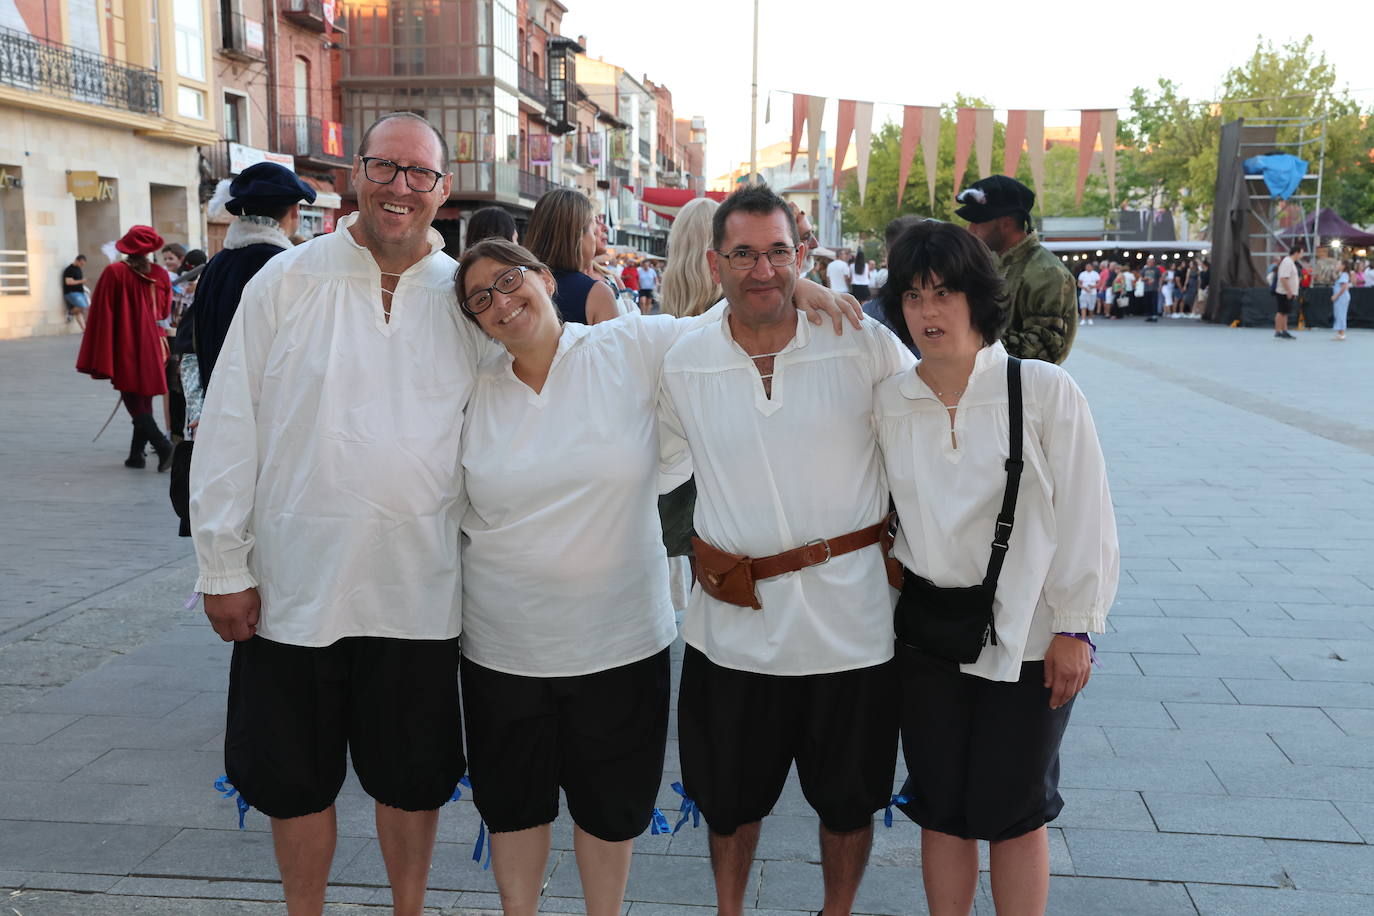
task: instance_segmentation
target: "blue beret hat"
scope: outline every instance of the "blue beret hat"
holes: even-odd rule
[[[284,166],[271,162],[260,162],[249,167],[233,179],[230,185],[230,198],[224,208],[231,214],[240,215],[248,204],[270,207],[275,206],[287,206],[301,201],[312,202],[316,199],[316,191]]]

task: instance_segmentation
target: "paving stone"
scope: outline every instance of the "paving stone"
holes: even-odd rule
[[[68,748],[88,748],[103,751],[115,748],[126,749],[197,749],[221,731],[221,722],[188,722],[172,713],[165,717],[145,718],[98,716],[85,716],[47,738],[44,742],[45,746]]]
[[[1141,759],[1119,757],[1109,754],[1080,754],[1066,751],[1061,754],[1060,787],[1096,789],[1182,791],[1203,794],[1225,794],[1226,790],[1208,763],[1201,760],[1156,759],[1152,757]]]
[[[1215,600],[1210,599],[1196,600],[1160,599],[1156,602],[1164,615],[1172,617],[1224,617],[1237,620],[1251,617],[1278,619],[1291,619],[1285,609],[1273,598],[1243,601]]]
[[[1358,737],[1374,737],[1374,709],[1328,707],[1323,710],[1339,727],[1347,735]]]
[[[466,844],[436,843],[431,863],[429,887],[439,890],[496,892],[494,873],[472,860],[473,846]],[[359,848],[347,864],[337,869],[337,880],[342,883],[385,886],[389,883],[378,843],[374,840],[358,840]],[[557,860],[559,852],[550,856],[550,870]]]
[[[1244,635],[1246,631],[1233,619],[1224,617],[1136,617],[1117,618],[1113,616],[1108,619],[1115,632],[1126,633],[1153,633],[1158,632],[1192,634]]]
[[[52,890],[75,891],[89,893],[99,893],[106,892],[118,881],[117,877],[103,874],[90,874],[44,873],[40,872],[31,876],[24,886],[26,890]]]
[[[1193,795],[1147,791],[1142,796],[1159,830],[1172,833],[1213,834],[1358,843],[1363,840],[1330,801],[1249,797]]]
[[[1236,760],[1282,762],[1289,760],[1270,737],[1264,733],[1251,731],[1189,730],[1174,730],[1109,727],[1105,730],[1114,752],[1122,758],[1148,759],[1162,756],[1172,760]]]
[[[1272,619],[1248,618],[1236,625],[1245,634],[1253,637],[1286,638],[1329,640],[1352,639],[1366,640],[1374,638],[1374,632],[1364,623],[1352,620],[1294,619]]]
[[[1195,656],[1198,652],[1182,632],[1155,631],[1151,632],[1125,632],[1119,631],[1096,638],[1101,651],[1130,652],[1174,653]],[[1138,618],[1153,620],[1166,618]]]
[[[853,910],[854,914],[883,914],[887,916],[912,916],[926,912],[924,893],[919,873],[911,869],[871,865],[866,871],[857,895]],[[763,865],[761,887],[757,900],[761,908],[817,911],[823,901],[823,883],[820,864],[766,861]]]
[[[1374,682],[1374,660],[1355,661],[1341,658],[1305,656],[1275,656],[1274,660],[1290,678],[1295,680],[1356,682],[1365,683]]]
[[[1056,875],[1051,877],[1047,912],[1059,916],[1169,916],[1196,916],[1196,911],[1183,884],[1147,881],[1076,877]]]
[[[198,879],[127,877],[118,881],[107,893],[117,895],[155,897],[274,901],[284,901],[284,893],[280,883],[270,882],[230,881],[215,881]]]
[[[1165,709],[1165,705],[1158,701],[1129,699],[1104,699],[1085,694],[1075,699],[1071,720],[1075,725],[1124,726],[1172,729],[1178,727]]]
[[[1194,677],[1228,677],[1289,679],[1290,675],[1275,660],[1262,656],[1240,655],[1191,655],[1133,653],[1136,662],[1146,676],[1161,677],[1181,676]]]
[[[1374,738],[1364,737],[1301,735],[1274,735],[1274,740],[1295,764],[1318,765],[1327,765],[1374,768]],[[1374,780],[1374,771],[1366,771],[1368,777]]]
[[[172,750],[113,749],[105,752],[70,777],[73,781],[131,785],[162,785],[171,784],[199,786],[211,785],[224,770],[222,753],[178,749]]]
[[[1252,706],[1302,706],[1317,707],[1340,706],[1374,709],[1374,684],[1366,684],[1343,682],[1285,681],[1226,678],[1223,683],[1240,703]]]
[[[37,744],[49,736],[76,721],[80,717],[73,715],[65,715],[18,712],[0,716],[0,744]]]
[[[1307,891],[1346,892],[1369,895],[1374,887],[1374,846],[1319,843],[1303,843],[1285,840],[1267,840],[1268,847],[1281,864],[1297,889]]]
[[[1107,672],[1094,672],[1083,692],[1084,698],[1122,699],[1142,701],[1163,701],[1228,703],[1237,701],[1221,679],[1216,677],[1148,677],[1136,675],[1123,675]]]
[[[1281,605],[1286,616],[1292,619],[1334,621],[1338,620],[1364,622],[1374,619],[1374,605],[1366,603],[1329,603],[1319,604],[1297,603],[1285,603]]]
[[[1242,760],[1213,761],[1209,767],[1231,795],[1294,798],[1364,801],[1370,798],[1371,775],[1367,769],[1340,766],[1255,763]]]
[[[1252,731],[1273,734],[1293,734],[1335,736],[1341,734],[1340,728],[1321,710],[1308,707],[1252,706],[1231,704],[1178,703],[1163,703],[1178,728],[1186,730],[1226,731]]]
[[[80,749],[56,750],[28,744],[0,745],[0,782],[10,781],[23,782],[57,782],[66,778],[99,757],[103,750]]]
[[[136,717],[162,716],[185,703],[187,699],[185,691],[144,688],[87,688],[68,686],[49,692],[26,708],[28,712]]]
[[[158,898],[121,896],[101,894],[25,891],[22,897],[8,900],[10,906],[18,904],[24,907],[22,916],[280,916],[282,904],[274,902],[240,901],[218,899]],[[363,907],[355,905],[329,903],[324,910],[324,916],[391,916],[391,907]]]
[[[1065,803],[1064,808],[1053,823],[1058,828],[1077,828],[1157,831],[1157,827],[1138,791],[1070,788],[1062,786],[1060,790]]]
[[[1336,801],[1335,806],[1352,826],[1358,831],[1367,844],[1374,844],[1374,802]]]
[[[1362,894],[1336,894],[1287,889],[1269,889],[1189,884],[1187,890],[1197,908],[1198,916],[1368,916],[1374,903],[1369,896]]]
[[[33,821],[0,821],[0,861],[12,868],[38,872],[97,873],[107,875],[124,875],[177,834],[176,828],[116,825],[76,824]]]
[[[270,833],[257,831],[190,829],[182,829],[137,865],[138,873],[147,876],[198,877],[244,880],[277,880],[278,872]],[[330,874],[331,882],[339,881],[343,871],[366,842],[357,838],[339,837]]]
[[[1064,833],[1078,875],[1083,876],[1237,884],[1278,887],[1283,883],[1283,868],[1262,839],[1248,838],[1066,828]]]

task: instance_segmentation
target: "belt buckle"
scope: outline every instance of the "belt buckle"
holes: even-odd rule
[[[995,523],[995,535],[991,545],[996,548],[1009,549],[1009,536],[1013,526],[1007,522],[999,521]]]
[[[832,557],[831,547],[828,539],[823,538],[819,538],[814,540],[806,542],[803,546],[804,549],[819,545],[825,546],[825,558],[816,562],[809,564],[810,566],[821,565],[828,562]]]

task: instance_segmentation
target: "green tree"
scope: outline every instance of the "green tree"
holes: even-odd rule
[[[1335,67],[1314,50],[1311,36],[1277,46],[1261,37],[1250,59],[1226,72],[1219,101],[1197,101],[1184,96],[1173,81],[1161,79],[1153,90],[1133,90],[1131,112],[1122,135],[1138,149],[1130,159],[1133,186],[1139,194],[1158,189],[1163,206],[1182,209],[1193,220],[1208,220],[1213,205],[1221,124],[1237,119],[1314,118],[1326,114],[1324,202],[1333,202],[1346,218],[1362,222],[1374,217],[1374,201],[1366,192],[1374,181],[1374,166],[1368,159],[1372,129],[1347,89],[1338,85]],[[1313,126],[1295,126],[1279,130],[1279,141],[1315,140]],[[1320,155],[1320,142],[1307,142],[1301,154],[1315,168]]]

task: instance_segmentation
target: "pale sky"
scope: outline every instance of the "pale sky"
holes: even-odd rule
[[[790,135],[791,95],[774,93],[771,124],[762,123],[769,89],[887,103],[929,105],[949,103],[957,92],[988,99],[995,108],[1047,109],[1047,124],[1078,124],[1077,108],[1126,108],[1133,86],[1153,86],[1160,76],[1172,78],[1194,99],[1213,99],[1225,70],[1249,59],[1260,33],[1277,44],[1309,33],[1363,105],[1374,102],[1374,54],[1370,54],[1370,28],[1357,17],[1331,8],[1261,0],[1235,4],[1212,0],[1150,0],[1146,3],[1098,4],[1061,0],[910,3],[896,0],[789,0],[760,0],[759,95],[759,147],[785,139]],[[569,9],[562,24],[565,36],[587,35],[589,53],[670,88],[677,117],[705,116],[708,129],[707,172],[711,178],[748,159],[752,17],[750,0],[648,0],[562,0]],[[900,108],[877,105],[874,131],[888,118],[900,123]],[[827,104],[828,142],[833,145],[835,102]],[[1322,10],[1319,21],[1307,13]]]

